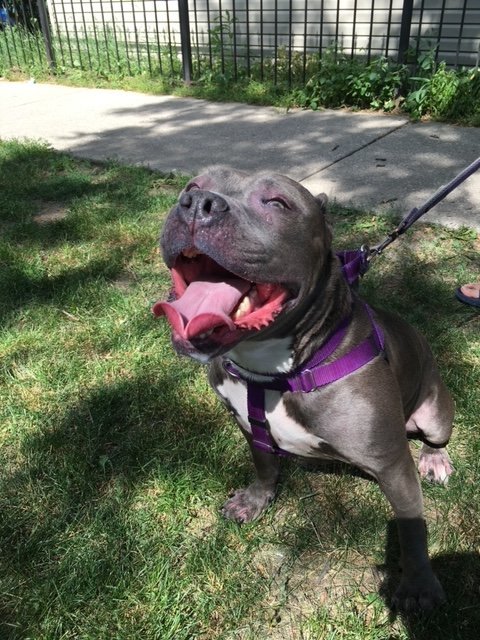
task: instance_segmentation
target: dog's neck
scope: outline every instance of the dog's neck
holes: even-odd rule
[[[272,375],[288,373],[293,370],[293,351],[292,349],[293,337],[286,337],[284,338],[274,338],[261,341],[245,341],[238,344],[225,355],[230,360],[231,360],[241,373],[250,379],[260,381]]]

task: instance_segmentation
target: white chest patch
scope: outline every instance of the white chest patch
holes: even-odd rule
[[[228,353],[228,357],[233,361],[238,368],[246,370],[254,378],[256,372],[260,375],[271,374],[286,373],[291,370],[293,363],[293,357],[291,347],[292,339],[289,337],[279,339],[271,339],[258,342],[251,342],[247,341],[239,343]]]
[[[310,457],[318,457],[318,447],[322,441],[320,437],[310,433],[301,425],[287,414],[282,395],[277,391],[265,390],[265,412],[273,439],[279,447],[296,455]],[[226,378],[217,389],[218,394],[228,401],[235,412],[238,421],[244,430],[251,434],[251,428],[248,420],[247,397],[247,390],[244,384]]]

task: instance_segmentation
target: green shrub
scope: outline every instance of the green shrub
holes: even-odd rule
[[[406,111],[414,118],[419,118],[427,115],[440,120],[452,120],[480,125],[480,71],[476,69],[462,69],[458,70],[448,69],[445,62],[441,62],[438,66],[434,63],[432,53],[422,56],[420,67],[420,75],[410,78],[410,91],[407,93],[404,106]]]
[[[306,84],[305,88],[297,91],[296,96],[301,105],[314,109],[321,107],[339,107],[346,106],[362,109],[368,108],[389,111],[395,107],[397,98],[408,74],[405,66],[397,64],[384,57],[377,58],[367,62],[361,59],[351,57],[330,47],[319,61],[317,72],[312,75]]]

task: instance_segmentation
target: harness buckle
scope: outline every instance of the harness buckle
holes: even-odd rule
[[[302,391],[307,393],[315,389],[317,385],[316,380],[314,374],[311,369],[305,369],[302,373],[300,380],[300,384]]]

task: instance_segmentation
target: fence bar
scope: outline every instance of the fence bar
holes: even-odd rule
[[[68,48],[70,63],[73,68],[74,64],[72,46],[70,36],[70,32],[67,21],[66,17],[67,15],[65,9],[64,0],[61,0],[61,13],[63,16],[63,24],[65,32]]]
[[[212,43],[211,39],[212,38],[208,37],[208,48],[209,62],[211,68],[213,63]],[[210,4],[209,0],[207,0],[206,4],[207,12],[207,23],[208,27],[211,24],[210,19]]]
[[[113,22],[112,26],[112,29],[115,45],[116,54],[117,58],[117,68],[118,70],[120,58],[119,47],[116,29],[116,26]],[[110,6],[112,17],[112,21],[113,21],[114,11],[113,0],[110,0]],[[122,9],[122,16],[123,14],[123,7]],[[128,54],[127,52],[127,56],[128,58]],[[94,19],[93,22],[95,22]]]
[[[324,0],[321,0],[320,11],[320,15],[319,36],[319,54],[320,58],[322,57],[323,49],[323,40],[324,18]]]
[[[110,73],[112,69],[110,61],[109,46],[107,28],[104,11],[103,2],[100,2],[100,9],[102,26],[105,46],[105,50],[107,62],[107,66]]]
[[[138,69],[141,73],[142,67],[139,43],[136,16],[136,10],[134,0],[131,0],[131,6],[133,25],[134,33],[135,35],[136,53]]]
[[[148,67],[150,76],[152,76],[152,66],[150,48],[150,44],[149,40],[148,31],[147,14],[145,4],[145,0],[142,0],[142,4],[144,20],[145,38],[147,57]]]
[[[338,54],[339,38],[339,34],[340,12],[340,0],[337,0],[336,14],[335,23],[335,59],[337,59]]]
[[[385,57],[387,57],[388,59],[389,53],[389,48],[390,40],[392,29],[392,20],[393,4],[393,0],[390,0],[388,16],[388,22],[386,38],[385,45]]]
[[[370,26],[369,33],[368,48],[367,63],[370,63],[371,59],[372,50],[373,30],[374,22],[375,0],[372,0],[371,12],[370,16]]]
[[[457,42],[456,58],[455,67],[458,68],[459,64],[459,56],[462,39],[463,31],[465,23],[465,17],[467,6],[467,1],[469,0],[464,0],[461,19],[459,36]]]
[[[36,13],[33,5],[32,4],[32,0],[28,0],[28,10],[32,20],[32,25],[35,29],[36,23],[37,25]],[[40,47],[39,38],[35,36],[35,41],[37,53],[37,58],[39,61],[42,60],[42,56],[43,52],[41,48]]]
[[[80,2],[80,6],[82,19],[83,23],[83,32],[87,54],[88,59],[89,69],[92,70],[93,68],[92,64],[92,60],[90,52],[90,47],[89,40],[86,23],[85,14],[83,3],[84,2]]]
[[[57,56],[60,52],[61,62],[65,67],[65,54],[64,54],[62,38],[60,29],[58,19],[56,8],[56,3],[52,2],[50,6],[53,13],[53,20],[55,32],[56,42],[58,45]]]
[[[84,71],[84,66],[82,56],[81,45],[78,33],[76,16],[75,15],[75,9],[73,4],[70,6],[72,7],[73,23],[75,37],[80,69]]]
[[[423,26],[424,4],[424,0],[421,0],[420,9],[419,7],[418,29],[416,39],[416,44],[415,61],[418,61],[421,49],[422,33]]]
[[[274,84],[277,85],[278,61],[278,18],[277,20],[278,12],[278,0],[275,0],[275,12],[274,35]]]
[[[264,11],[263,0],[260,0],[260,78],[263,82],[264,78],[264,32],[263,28],[264,22]]]
[[[45,0],[38,0],[38,6],[40,22],[45,44],[45,48],[48,66],[53,72],[55,69],[55,56],[53,47],[49,21]]]
[[[406,56],[409,46],[411,27],[414,0],[404,0],[402,15],[398,54],[398,62],[401,63],[405,62]],[[418,35],[418,40],[420,40],[420,31]]]
[[[25,14],[25,9],[22,3],[20,8],[22,13],[20,14],[17,10],[17,26],[16,28],[20,37],[16,38],[13,38],[13,46],[17,55],[17,59],[20,63],[20,57],[17,50],[17,41],[23,56],[23,62],[28,65],[27,55],[25,51],[25,37],[23,37],[23,33],[28,33],[28,29],[27,18]],[[19,29],[18,24],[18,18],[20,18],[20,24],[22,25]]]
[[[355,42],[356,44],[356,32],[357,10],[357,0],[354,0],[353,16],[352,31],[352,38],[351,57],[352,61],[354,57],[356,49]]]
[[[235,0],[232,0],[232,22],[231,27],[233,30],[233,57],[234,79],[237,80],[238,78],[238,67],[237,44],[237,21],[236,8],[236,4]]]
[[[440,15],[439,28],[437,36],[437,40],[438,46],[436,46],[435,53],[435,62],[438,63],[440,44],[442,35],[443,23],[444,25],[445,10],[446,0],[442,0],[442,4],[441,11]]]
[[[123,45],[125,49],[125,56],[126,54],[128,72],[131,76],[132,70],[129,51],[129,46],[128,37],[125,19],[125,14],[122,6],[122,10],[121,14],[122,18],[123,34]],[[108,56],[108,50],[107,53]]]
[[[198,23],[197,0],[193,0],[193,9],[195,25],[194,27],[195,31],[195,46],[196,52],[197,74],[198,78],[201,74],[201,59],[200,50],[199,33],[200,33]]]
[[[166,17],[167,21],[168,43],[169,53],[170,65],[170,69],[173,76],[174,72],[174,66],[173,62],[174,54],[174,46],[175,42],[172,36],[171,24],[170,19],[169,4],[168,0],[165,3]]]
[[[304,9],[304,34],[303,61],[302,78],[302,82],[305,83],[306,81],[307,52],[308,36],[308,0],[305,0]]]
[[[292,56],[293,48],[292,43],[293,39],[292,32],[293,10],[293,4],[292,0],[289,0],[289,25],[288,48],[288,87],[291,88],[292,84]]]
[[[247,47],[246,52],[246,56],[247,74],[249,78],[251,73],[250,56],[250,29],[249,6],[249,0],[246,0],[245,11],[246,9],[246,45]]]
[[[182,59],[183,79],[186,84],[191,84],[192,78],[192,58],[189,21],[188,6],[188,0],[178,0],[178,4],[180,24],[180,33],[181,45]]]

